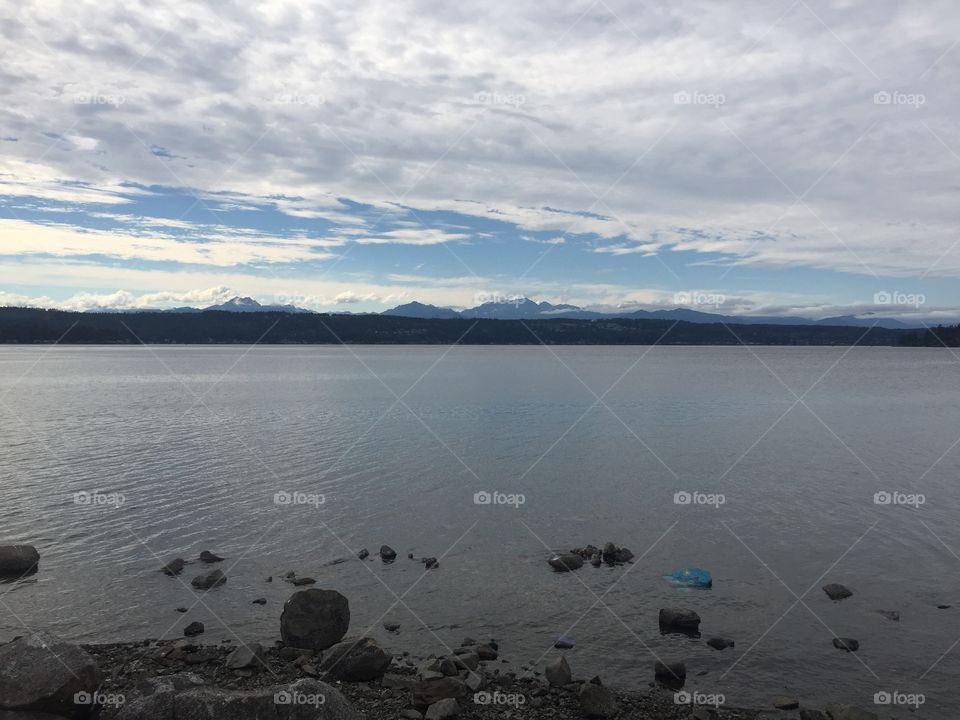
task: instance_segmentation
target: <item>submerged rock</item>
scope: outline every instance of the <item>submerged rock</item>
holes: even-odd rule
[[[311,585],[316,583],[315,579],[311,577],[301,577],[293,579],[291,582],[294,586],[298,586]]]
[[[199,558],[202,562],[207,563],[213,563],[220,562],[225,559],[209,551],[205,550],[200,552]]]
[[[183,570],[187,562],[181,558],[177,558],[164,565],[161,569],[161,571],[170,576],[176,576]]]
[[[40,556],[36,548],[31,545],[0,545],[0,575],[21,574],[36,571]]]
[[[549,565],[556,571],[563,572],[579,569],[583,566],[583,558],[579,555],[572,553],[566,553],[553,556],[548,561]]]
[[[692,610],[684,608],[662,608],[659,613],[659,623],[662,627],[679,629],[690,631],[696,631],[699,627],[701,620],[700,616]]]
[[[281,617],[281,636],[285,644],[301,648],[324,650],[341,641],[349,628],[350,618],[349,604],[347,599],[337,591],[312,588],[296,592],[286,601]]]
[[[735,642],[726,638],[718,637],[713,637],[708,639],[706,644],[717,650],[723,650],[727,648],[735,646]]]
[[[363,560],[369,557],[369,551],[365,548],[359,551],[358,555],[357,555],[360,560]]]
[[[672,681],[681,681],[686,678],[687,672],[684,661],[666,661],[668,662],[657,661],[654,666],[655,677],[659,679],[664,679]]]
[[[852,638],[833,638],[833,645],[838,649],[844,650],[848,652],[856,652],[859,648],[859,641]]]
[[[197,576],[190,582],[195,588],[207,590],[222,585],[227,581],[227,578],[221,570],[215,570]]]
[[[184,636],[191,637],[204,633],[205,629],[204,624],[198,621],[193,621],[186,626],[183,631]]]
[[[387,545],[382,545],[379,552],[381,559],[387,562],[390,562],[396,559],[397,555],[396,551]]]
[[[896,622],[900,622],[900,615],[899,611],[879,610],[880,609],[872,611],[882,616],[889,620]]]
[[[832,600],[838,601],[849,597],[853,595],[853,592],[843,585],[835,583],[831,583],[822,587],[823,590],[828,596]]]

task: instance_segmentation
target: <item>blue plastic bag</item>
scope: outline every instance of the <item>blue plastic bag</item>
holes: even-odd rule
[[[712,577],[710,572],[704,569],[693,567],[679,569],[664,578],[673,584],[688,587],[712,587]]]

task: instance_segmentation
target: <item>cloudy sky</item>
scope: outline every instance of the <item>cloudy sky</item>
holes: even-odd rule
[[[825,315],[853,312],[943,318],[960,316],[960,124],[960,9],[955,0],[521,0],[443,3],[423,0],[167,3],[26,1],[6,4],[0,37],[0,302],[66,307],[206,305],[239,294],[326,310],[380,310],[412,299],[464,308],[479,296],[518,295],[597,308],[675,306],[681,297],[722,296],[726,313]]]

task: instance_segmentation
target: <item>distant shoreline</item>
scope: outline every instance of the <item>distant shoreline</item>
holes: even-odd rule
[[[515,320],[471,319],[423,319],[383,315],[336,315],[271,312],[248,313],[215,311],[182,314],[155,312],[117,313],[85,313],[25,308],[0,308],[0,345],[252,345],[519,345],[621,346],[640,345],[731,346],[791,346],[960,347],[960,326],[922,330],[846,326],[734,324],[619,318],[596,320],[560,319]]]

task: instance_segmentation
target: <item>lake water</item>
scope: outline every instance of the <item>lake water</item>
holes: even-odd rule
[[[577,641],[569,656],[576,677],[600,673],[608,684],[645,689],[655,657],[688,661],[688,690],[725,694],[727,703],[768,706],[774,695],[794,694],[808,707],[843,700],[896,717],[910,712],[873,706],[875,692],[924,693],[920,717],[955,717],[960,656],[960,529],[956,521],[960,497],[960,360],[946,350],[902,349],[678,347],[218,347],[0,347],[2,542],[33,542],[42,554],[40,573],[0,587],[0,640],[41,627],[84,643],[181,636],[184,624],[196,619],[206,624],[205,640],[276,640],[282,603],[295,589],[278,576],[291,569],[349,597],[353,632],[370,631],[386,648],[440,654],[466,636],[498,639],[509,667],[550,658],[560,632]],[[630,547],[639,560],[631,565],[557,574],[547,566],[549,551],[609,541]],[[200,563],[188,566],[183,583],[157,572],[172,557],[194,558],[205,548],[223,555],[228,584],[197,599],[188,586]],[[702,616],[701,639],[659,633],[656,613],[663,606],[690,606]],[[661,576],[688,564],[710,569],[715,587],[698,591],[670,587]],[[401,554],[395,564],[352,559],[365,546],[374,554],[384,542]],[[523,495],[523,505],[475,504],[476,492]],[[723,495],[723,505],[676,504],[677,492]],[[819,588],[830,581],[848,585],[855,596],[835,604]],[[896,491],[924,505],[876,504],[875,493]],[[832,647],[833,634],[860,639],[858,654]],[[735,639],[736,647],[719,652],[704,643],[713,634]],[[440,568],[426,573],[408,554],[440,557]],[[276,493],[299,493],[304,503],[277,504]],[[382,630],[385,620],[402,624],[398,636]],[[899,610],[899,623],[872,611]],[[88,504],[74,500],[77,493],[98,493]]]

